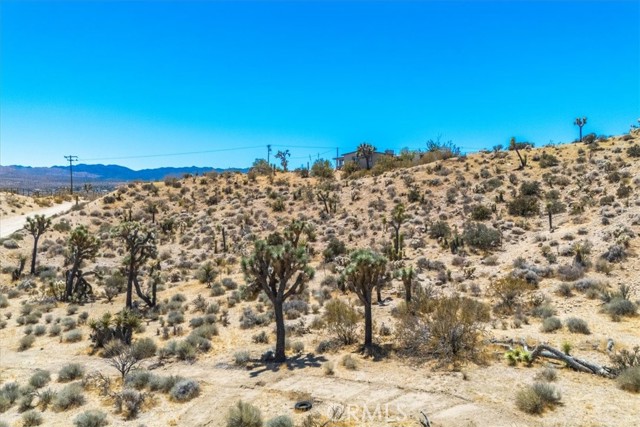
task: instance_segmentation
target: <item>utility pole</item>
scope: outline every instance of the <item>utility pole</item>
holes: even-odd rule
[[[74,155],[70,155],[68,156],[64,156],[66,160],[70,161],[69,162],[70,172],[70,193],[73,197],[73,172],[72,165],[73,167],[73,162],[78,160],[78,157]]]
[[[336,152],[335,167],[337,171],[338,168],[338,163],[339,151],[339,147],[336,148]]]
[[[270,166],[270,156],[272,149],[271,150],[271,145],[269,144],[267,145],[268,153],[268,157],[267,161]]]

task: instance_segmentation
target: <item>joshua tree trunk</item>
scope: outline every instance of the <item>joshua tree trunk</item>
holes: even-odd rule
[[[281,363],[286,361],[285,346],[285,327],[283,311],[283,302],[276,298],[273,301],[275,318],[276,322],[276,341],[275,358],[275,362]]]
[[[134,273],[133,269],[130,269],[129,272],[127,282],[126,304],[126,309],[131,309],[132,307],[132,297],[133,289]]]
[[[152,296],[150,297],[146,295],[143,293],[137,278],[137,272],[136,272],[133,279],[133,283],[137,294],[139,298],[141,298],[149,307],[153,307],[155,304],[155,282],[153,287],[152,288]]]
[[[224,227],[223,227],[221,231],[222,233],[222,237],[223,243],[222,241],[223,247],[223,252],[226,253],[227,251],[226,233],[226,231]]]
[[[364,345],[365,349],[372,347],[372,317],[371,296],[370,292],[366,297],[367,301],[364,305],[365,323],[365,332]]]
[[[78,275],[78,272],[80,267],[79,263],[74,263],[71,269],[66,272],[66,283],[65,292],[63,300],[65,301],[69,301],[69,298],[72,296],[74,288],[74,283]]]
[[[31,269],[30,274],[35,275],[36,273],[36,265],[37,249],[39,238],[39,236],[35,237],[34,238],[34,243],[33,247],[31,265]]]

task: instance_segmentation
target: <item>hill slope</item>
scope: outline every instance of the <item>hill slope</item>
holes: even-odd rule
[[[319,417],[328,415],[336,404],[350,408],[339,425],[363,425],[362,417],[382,409],[367,425],[416,426],[421,411],[427,413],[433,425],[552,426],[556,425],[601,426],[633,425],[640,416],[640,395],[621,390],[612,379],[571,370],[548,357],[535,360],[531,367],[516,360],[513,367],[504,359],[507,343],[546,344],[593,363],[615,367],[611,356],[640,344],[640,317],[631,313],[640,300],[640,267],[637,236],[640,231],[640,189],[639,134],[587,145],[583,143],[527,150],[528,165],[521,169],[515,152],[479,153],[351,180],[322,181],[283,172],[271,177],[225,173],[158,183],[130,183],[53,221],[58,230],[45,233],[40,244],[40,279],[12,282],[5,267],[3,294],[13,292],[3,311],[14,314],[2,330],[2,377],[24,384],[36,366],[54,371],[69,359],[117,379],[107,360],[93,354],[87,326],[79,325],[84,339],[73,343],[54,336],[37,336],[32,348],[16,351],[27,327],[16,321],[25,311],[23,301],[55,317],[79,319],[67,303],[45,304],[51,278],[62,279],[68,228],[83,224],[102,242],[97,258],[84,268],[100,273],[100,279],[88,276],[96,296],[77,309],[94,319],[124,307],[122,267],[125,254],[122,240],[114,237],[113,228],[128,218],[155,230],[159,258],[139,270],[144,293],[157,284],[159,306],[149,310],[140,302],[144,327],[134,333],[135,339],[147,338],[163,349],[141,363],[155,375],[180,375],[200,382],[200,396],[181,404],[155,391],[153,403],[139,414],[137,423],[172,425],[224,425],[226,411],[240,399],[258,406],[266,418],[288,414],[300,425],[308,414],[293,411],[294,402],[310,398]],[[253,299],[239,261],[253,252],[254,242],[282,230],[294,218],[313,225],[313,231],[302,238],[315,273],[306,290],[285,308],[289,363],[278,366],[260,360],[275,343],[272,303],[263,295]],[[362,305],[353,293],[343,293],[338,281],[347,260],[340,249],[368,248],[392,256],[394,234],[391,217],[401,204],[405,211],[400,225],[402,248],[397,259],[388,261],[389,278],[381,289],[382,303],[373,305],[374,337],[379,352],[374,359],[359,353],[362,338]],[[516,393],[539,380],[556,376],[549,384],[562,392],[562,405],[547,407],[542,415],[530,415],[517,409]],[[340,300],[357,309],[356,342],[341,345],[328,323],[328,303]],[[29,254],[32,238],[18,235],[14,240],[18,248],[1,251],[3,266],[16,266],[18,254]],[[88,406],[101,408],[114,421],[122,416],[111,412],[111,401],[90,388]],[[414,304],[407,311],[401,270],[412,267]],[[210,321],[216,332],[195,347],[189,333]],[[68,412],[48,413],[50,425],[66,425]],[[471,345],[458,347],[446,345],[460,336],[472,336]],[[13,405],[2,416],[15,423],[20,416]],[[207,286],[203,268],[209,261],[215,276]],[[465,301],[465,309],[452,309],[451,301]],[[47,322],[34,317],[36,327]]]

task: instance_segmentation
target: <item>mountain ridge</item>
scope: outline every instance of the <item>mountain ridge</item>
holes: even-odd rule
[[[73,175],[78,184],[87,183],[109,183],[126,182],[138,180],[147,181],[161,180],[170,177],[180,177],[185,174],[203,174],[209,172],[237,172],[246,173],[249,168],[222,168],[187,166],[183,167],[163,167],[135,170],[124,166],[113,164],[78,164],[73,166]],[[69,178],[69,166],[36,167],[19,165],[10,165],[8,166],[0,166],[0,187],[12,187],[31,188],[47,186],[67,185]]]

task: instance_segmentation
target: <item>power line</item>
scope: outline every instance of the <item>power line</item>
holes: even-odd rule
[[[261,146],[253,146],[251,147],[238,147],[221,149],[186,152],[184,152],[157,154],[135,155],[131,156],[110,157],[96,158],[82,158],[83,161],[110,160],[136,159],[143,158],[166,157],[186,155],[203,154],[221,152],[235,151],[264,148]]]

